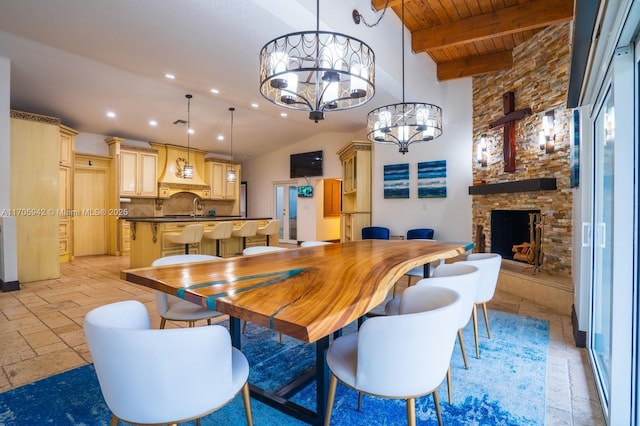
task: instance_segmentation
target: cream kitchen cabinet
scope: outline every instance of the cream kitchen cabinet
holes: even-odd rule
[[[120,196],[129,197],[157,197],[158,192],[157,177],[157,153],[153,150],[132,150],[120,148]]]
[[[239,192],[240,172],[240,165],[215,159],[207,158],[205,161],[205,182],[211,187],[210,199],[226,200],[236,200]],[[227,176],[229,169],[235,170],[236,176],[236,180],[233,182],[227,182]]]
[[[343,174],[342,208],[341,215],[341,242],[360,240],[362,228],[371,225],[371,141],[352,141],[340,149],[338,153],[342,166]]]
[[[59,249],[60,262],[69,262],[73,257],[73,216],[66,213],[73,210],[73,196],[74,164],[75,138],[78,132],[66,126],[60,125],[59,164],[59,180],[58,184],[59,188]]]

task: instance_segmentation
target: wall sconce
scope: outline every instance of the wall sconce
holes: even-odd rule
[[[554,144],[555,140],[555,110],[551,110],[544,113],[542,117],[542,129],[539,134],[539,139],[540,149],[545,150],[546,154],[553,153],[555,148]]]
[[[477,150],[476,155],[478,164],[482,167],[487,167],[487,151],[486,134],[482,134],[480,141],[477,146]]]

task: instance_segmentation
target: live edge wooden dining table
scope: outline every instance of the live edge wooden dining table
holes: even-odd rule
[[[269,328],[307,343],[316,343],[315,368],[295,382],[277,391],[269,391],[250,384],[253,397],[305,422],[312,424],[323,424],[325,414],[330,373],[326,363],[326,354],[330,337],[338,335],[342,328],[363,317],[383,301],[394,284],[410,269],[433,261],[455,257],[473,248],[473,243],[451,243],[435,241],[401,240],[365,240],[302,248],[203,262],[125,270],[121,272],[121,279],[171,294],[229,315],[229,326],[233,345],[241,350],[240,320],[244,320]],[[288,400],[312,379],[316,380],[316,412]]]

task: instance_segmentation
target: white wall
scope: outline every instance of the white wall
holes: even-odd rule
[[[446,83],[440,83],[437,91],[432,93],[442,92],[439,98],[433,95],[420,101],[435,103],[442,107],[444,119],[442,136],[433,141],[411,145],[407,154],[403,155],[399,153],[397,147],[389,145],[374,145],[373,165],[372,212],[373,210],[372,225],[389,227],[392,235],[405,235],[407,230],[413,228],[433,228],[435,232],[435,239],[453,241],[472,241],[472,200],[467,188],[472,184],[472,97],[471,79],[462,79]],[[417,162],[447,160],[447,198],[417,199]],[[410,199],[383,199],[383,169],[385,164],[410,163]]]

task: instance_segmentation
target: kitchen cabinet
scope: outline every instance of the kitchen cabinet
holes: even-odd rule
[[[10,195],[10,207],[7,214],[15,217],[16,229],[16,243],[17,273],[19,282],[27,282],[58,278],[60,271],[60,223],[59,219],[60,199],[60,119],[26,112],[10,110],[10,182],[8,190]]]
[[[121,219],[120,221],[119,234],[119,255],[128,255],[130,251],[131,231],[131,226],[129,222]]]
[[[352,141],[343,147],[337,153],[341,162],[343,183],[342,194],[341,229],[341,242],[361,240],[361,228],[371,225],[371,141]]]
[[[73,209],[73,182],[74,170],[73,165],[75,136],[79,133],[67,126],[61,125],[60,128],[59,151],[59,201],[58,205],[59,231],[59,257],[61,263],[70,261],[73,257],[73,216],[71,213]]]
[[[240,165],[216,159],[206,158],[205,161],[205,181],[211,188],[210,199],[225,200],[234,200],[238,199],[240,178]],[[233,182],[227,182],[228,169],[233,169],[236,174],[236,180]]]
[[[157,197],[158,192],[157,175],[157,153],[153,150],[132,150],[121,147],[120,152],[120,196],[127,197]]]

